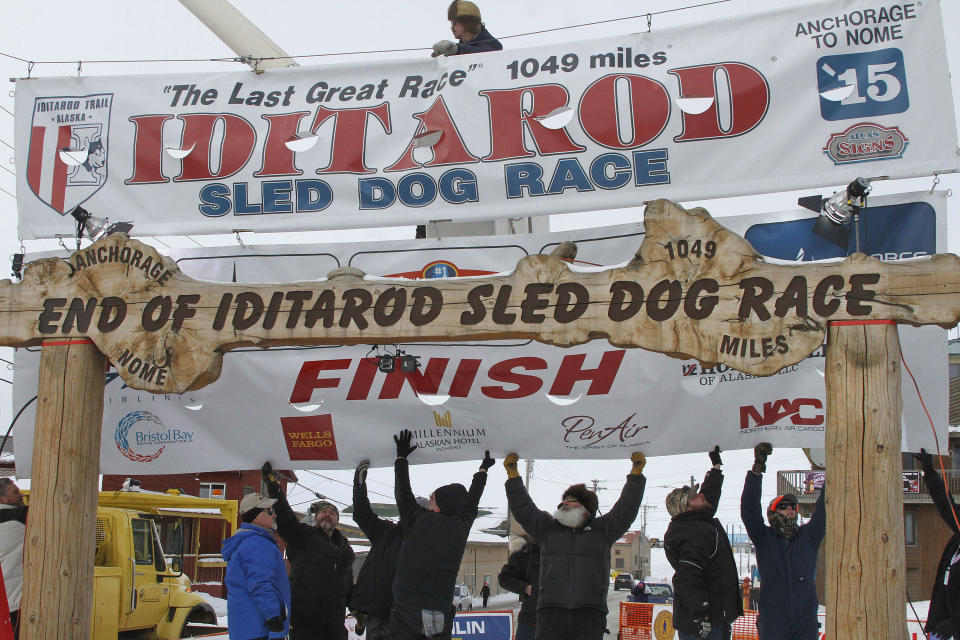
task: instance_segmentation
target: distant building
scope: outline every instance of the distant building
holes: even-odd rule
[[[627,533],[611,547],[611,571],[618,573],[628,573],[636,579],[645,579],[649,576],[651,564],[650,555],[650,540],[640,531],[632,531]]]

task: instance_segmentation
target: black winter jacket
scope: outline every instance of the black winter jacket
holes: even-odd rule
[[[519,523],[539,543],[541,554],[539,609],[550,607],[573,609],[589,607],[607,612],[607,596],[609,585],[611,547],[629,528],[636,518],[645,488],[645,478],[641,475],[628,475],[620,497],[607,514],[588,520],[584,526],[577,528],[565,527],[546,511],[540,511],[529,496],[519,477],[508,479],[505,484],[510,509]]]
[[[945,547],[940,559],[930,601],[926,624],[924,630],[931,634],[942,621],[952,619],[956,628],[960,629],[960,562],[954,560],[960,550],[960,531],[954,518],[954,513],[960,514],[960,509],[946,490],[939,474],[932,468],[924,471],[924,479],[929,494],[944,521],[954,534]]]
[[[371,508],[365,484],[355,484],[353,490],[353,518],[370,542],[371,546],[358,575],[350,600],[350,608],[357,610],[384,620],[388,618],[393,600],[392,588],[402,541],[401,529],[397,523],[377,516]]]
[[[479,501],[485,486],[487,474],[481,471],[474,474],[466,505],[456,514],[434,512],[418,505],[410,487],[408,461],[399,457],[395,463],[395,496],[400,514],[400,523],[404,540],[399,556],[393,587],[394,601],[408,608],[447,612],[452,610],[452,596],[470,528],[477,515]]]
[[[823,490],[818,500],[811,519],[799,528],[796,534],[790,539],[777,535],[773,528],[765,524],[760,498],[762,478],[748,470],[741,499],[741,516],[750,538],[756,547],[757,561],[761,583],[757,626],[760,637],[787,640],[815,640],[819,639],[818,618],[818,600],[816,595],[815,580],[819,548],[825,533],[826,520]]]
[[[498,575],[499,584],[504,588],[520,595],[521,606],[518,616],[518,621],[531,625],[536,625],[536,614],[539,592],[540,566],[540,550],[538,545],[533,543],[527,543],[520,549],[512,553]],[[531,595],[526,594],[526,587],[531,585]]]
[[[708,615],[712,625],[716,626],[733,621],[743,613],[738,574],[729,539],[720,521],[714,517],[720,497],[723,478],[722,471],[710,469],[700,489],[713,508],[687,510],[673,517],[664,537],[666,557],[674,569],[674,604],[673,623],[675,628],[683,633],[694,634],[699,630],[694,620]]]
[[[340,531],[335,529],[330,537],[318,527],[299,522],[284,496],[271,492],[277,500],[273,507],[277,515],[277,530],[286,545],[286,553],[291,565],[290,581],[292,602],[291,625],[302,628],[321,623],[343,621],[349,594],[353,583],[353,570],[354,552]]]

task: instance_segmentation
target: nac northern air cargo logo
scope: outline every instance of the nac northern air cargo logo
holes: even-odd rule
[[[127,414],[119,421],[114,437],[117,448],[126,458],[138,462],[151,462],[159,457],[164,451],[167,445],[193,443],[193,433],[176,428],[167,428],[157,416],[145,411],[135,411]],[[159,449],[154,448],[159,445]]]
[[[32,192],[42,201],[62,215],[88,199],[105,184],[107,177],[108,135],[113,94],[92,94],[83,96],[63,96],[36,98],[33,110],[28,155],[27,182]]]
[[[740,407],[740,433],[749,433],[767,431],[823,431],[825,419],[823,412],[823,402],[816,398],[795,398],[763,402],[762,405],[745,405]]]

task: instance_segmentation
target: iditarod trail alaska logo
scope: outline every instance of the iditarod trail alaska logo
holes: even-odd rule
[[[32,192],[42,201],[62,215],[88,199],[107,182],[108,135],[113,94],[93,94],[83,96],[60,96],[36,98],[33,108],[27,167],[27,182]]]

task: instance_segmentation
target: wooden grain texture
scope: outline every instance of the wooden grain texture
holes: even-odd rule
[[[826,554],[826,637],[840,639],[901,640],[906,637],[905,562],[902,494],[900,348],[895,325],[830,326],[826,359],[826,470],[828,479],[826,488],[827,532],[821,552]]]
[[[39,375],[30,505],[24,549],[24,583],[20,622],[21,640],[49,640],[55,638],[89,638],[93,595],[93,574],[101,424],[103,410],[105,358],[92,343],[43,346]]]
[[[156,250],[119,234],[110,236],[64,260],[50,259],[30,263],[20,284],[0,281],[0,345],[26,346],[51,337],[89,336],[113,363],[129,387],[160,393],[176,393],[204,386],[219,376],[223,352],[242,346],[304,345],[524,339],[565,346],[606,338],[614,346],[642,348],[711,365],[721,363],[747,373],[767,376],[803,359],[822,344],[828,320],[887,318],[906,323],[952,326],[960,319],[960,259],[948,254],[889,264],[858,253],[837,264],[769,264],[742,238],[721,226],[703,209],[686,210],[663,199],[648,204],[645,214],[646,235],[635,257],[627,266],[573,271],[564,260],[576,252],[571,243],[562,244],[553,255],[532,255],[520,260],[512,274],[477,278],[422,280],[367,278],[357,269],[342,267],[320,281],[279,284],[208,283],[189,278]]]

